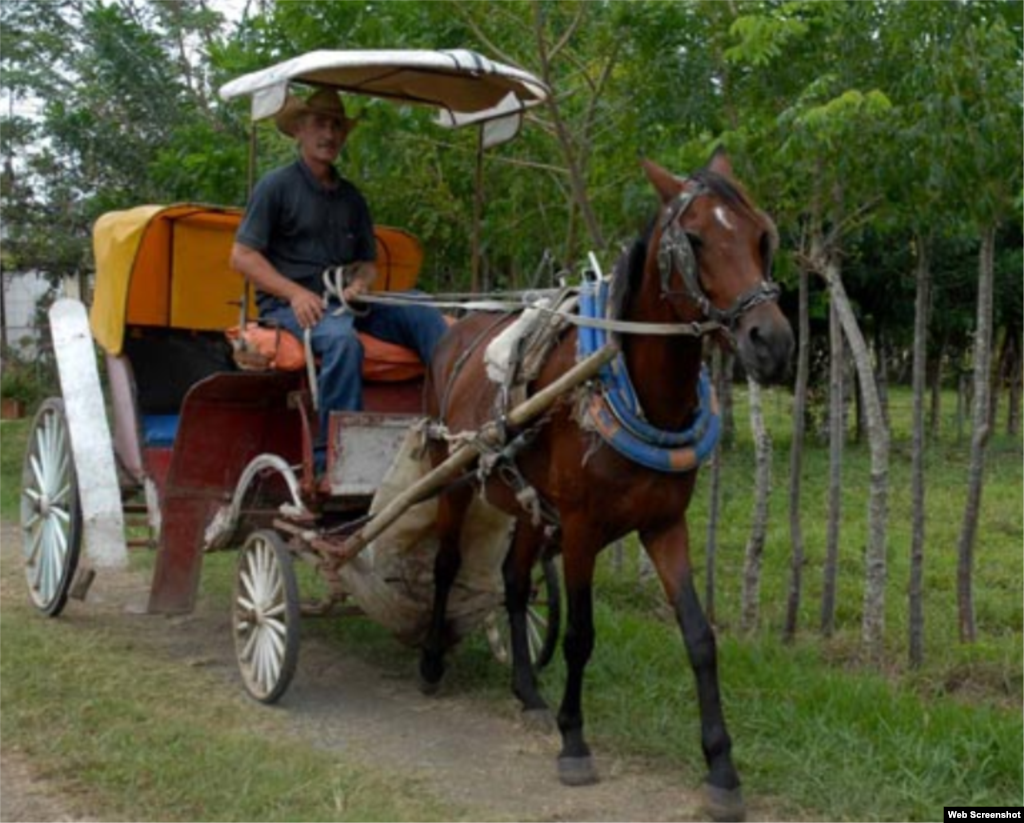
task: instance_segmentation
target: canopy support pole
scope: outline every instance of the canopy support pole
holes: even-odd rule
[[[471,292],[478,294],[481,290],[481,244],[480,240],[482,215],[484,202],[483,185],[484,129],[482,124],[477,131],[477,147],[475,171],[475,190],[473,216],[472,259]]]

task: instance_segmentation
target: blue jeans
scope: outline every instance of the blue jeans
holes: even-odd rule
[[[429,364],[437,344],[448,327],[439,311],[431,306],[372,306],[367,316],[358,318],[347,312],[339,315],[332,314],[340,306],[333,301],[312,331],[311,343],[314,354],[320,358],[318,385],[320,401],[320,444],[327,438],[329,413],[333,411],[358,411],[362,409],[362,376],[363,348],[355,332],[359,331],[388,342],[415,350],[423,364]],[[289,305],[281,304],[263,313],[263,319],[276,323],[302,340],[303,330]],[[414,296],[419,292],[406,292],[405,295]]]

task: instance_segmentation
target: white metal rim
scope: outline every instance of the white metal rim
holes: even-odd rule
[[[281,553],[275,546],[274,539],[265,532],[257,532],[248,539],[240,557],[234,604],[234,629],[238,662],[247,688],[255,698],[272,703],[283,691],[293,672],[297,610],[290,601],[294,587],[289,580],[292,570],[283,568]]]
[[[504,665],[511,665],[511,648],[510,625],[507,610],[496,610],[488,615],[485,625],[488,641],[495,658]],[[549,626],[546,609],[532,604],[527,607],[526,621],[529,658],[532,665],[537,665],[544,649]]]
[[[50,402],[41,409],[31,432],[24,468],[21,501],[21,518],[26,576],[31,599],[43,611],[59,608],[58,601],[65,597],[68,584],[76,559],[79,536],[78,491],[68,429],[61,405],[57,402]]]

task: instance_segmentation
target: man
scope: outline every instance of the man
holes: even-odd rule
[[[424,363],[429,363],[436,345],[447,328],[440,312],[429,306],[374,306],[367,315],[357,317],[348,311],[335,314],[341,305],[335,298],[324,308],[322,274],[327,267],[344,265],[351,274],[342,293],[346,304],[358,300],[376,278],[376,246],[370,212],[363,196],[353,184],[340,176],[333,166],[353,125],[337,92],[321,88],[304,101],[291,96],[275,120],[280,131],[296,139],[299,157],[294,163],[271,172],[257,183],[232,247],[231,265],[256,285],[260,315],[302,338],[304,329],[310,329],[313,352],[321,358],[318,386],[321,405],[321,442],[326,436],[329,411],[362,409],[362,350],[356,330],[415,350]]]

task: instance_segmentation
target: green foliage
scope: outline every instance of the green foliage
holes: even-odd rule
[[[783,285],[795,283],[794,247],[799,247],[813,202],[824,205],[826,226],[841,230],[851,299],[896,339],[910,317],[912,262],[904,252],[917,232],[958,251],[936,255],[936,322],[961,346],[972,326],[976,262],[970,255],[980,223],[1005,223],[999,242],[1007,250],[996,301],[1005,328],[1019,328],[1019,279],[1009,274],[1020,225],[1021,173],[1021,24],[1005,3],[625,2],[360,2],[247,4],[245,17],[228,23],[206,3],[97,0],[65,5],[12,0],[0,6],[5,86],[16,105],[2,115],[0,209],[6,233],[1,255],[6,270],[41,270],[55,279],[91,266],[89,226],[104,211],[148,202],[197,201],[242,205],[246,197],[247,102],[220,103],[215,94],[220,83],[294,54],[318,48],[469,48],[548,76],[601,233],[608,242],[607,267],[615,250],[644,229],[657,205],[637,161],[647,156],[682,174],[700,166],[717,144],[729,149],[739,176],[778,223],[784,239],[775,268]],[[406,227],[422,239],[427,255],[423,286],[456,289],[469,285],[476,146],[473,134],[438,130],[427,112],[352,97],[349,102],[363,121],[343,153],[342,170],[365,187],[378,222]],[[530,284],[545,252],[570,267],[593,246],[568,182],[566,148],[557,140],[552,113],[543,106],[532,113],[520,139],[487,153],[481,230],[487,287]],[[292,156],[289,142],[264,125],[258,129],[260,173]],[[537,47],[541,37],[551,52],[546,66]],[[31,100],[37,115],[20,109]]]
[[[736,63],[743,63],[761,67],[780,57],[795,38],[799,38],[807,34],[809,27],[804,21],[779,15],[775,16],[745,15],[736,18],[729,30],[730,34],[742,42],[724,51],[724,55],[727,60]]]
[[[20,364],[12,365],[6,363],[0,378],[0,397],[22,402],[27,406],[33,406],[39,398],[40,394],[38,382],[31,373],[29,369]]]
[[[2,436],[2,449],[0,449],[0,517],[9,522],[15,522],[20,516],[20,506],[22,463],[27,443],[30,424],[28,419],[1,422],[0,429]]]
[[[56,394],[57,379],[52,359],[45,358],[29,361],[12,349],[7,349],[4,353],[2,373],[0,377],[0,397],[21,401],[30,412],[46,397]]]

